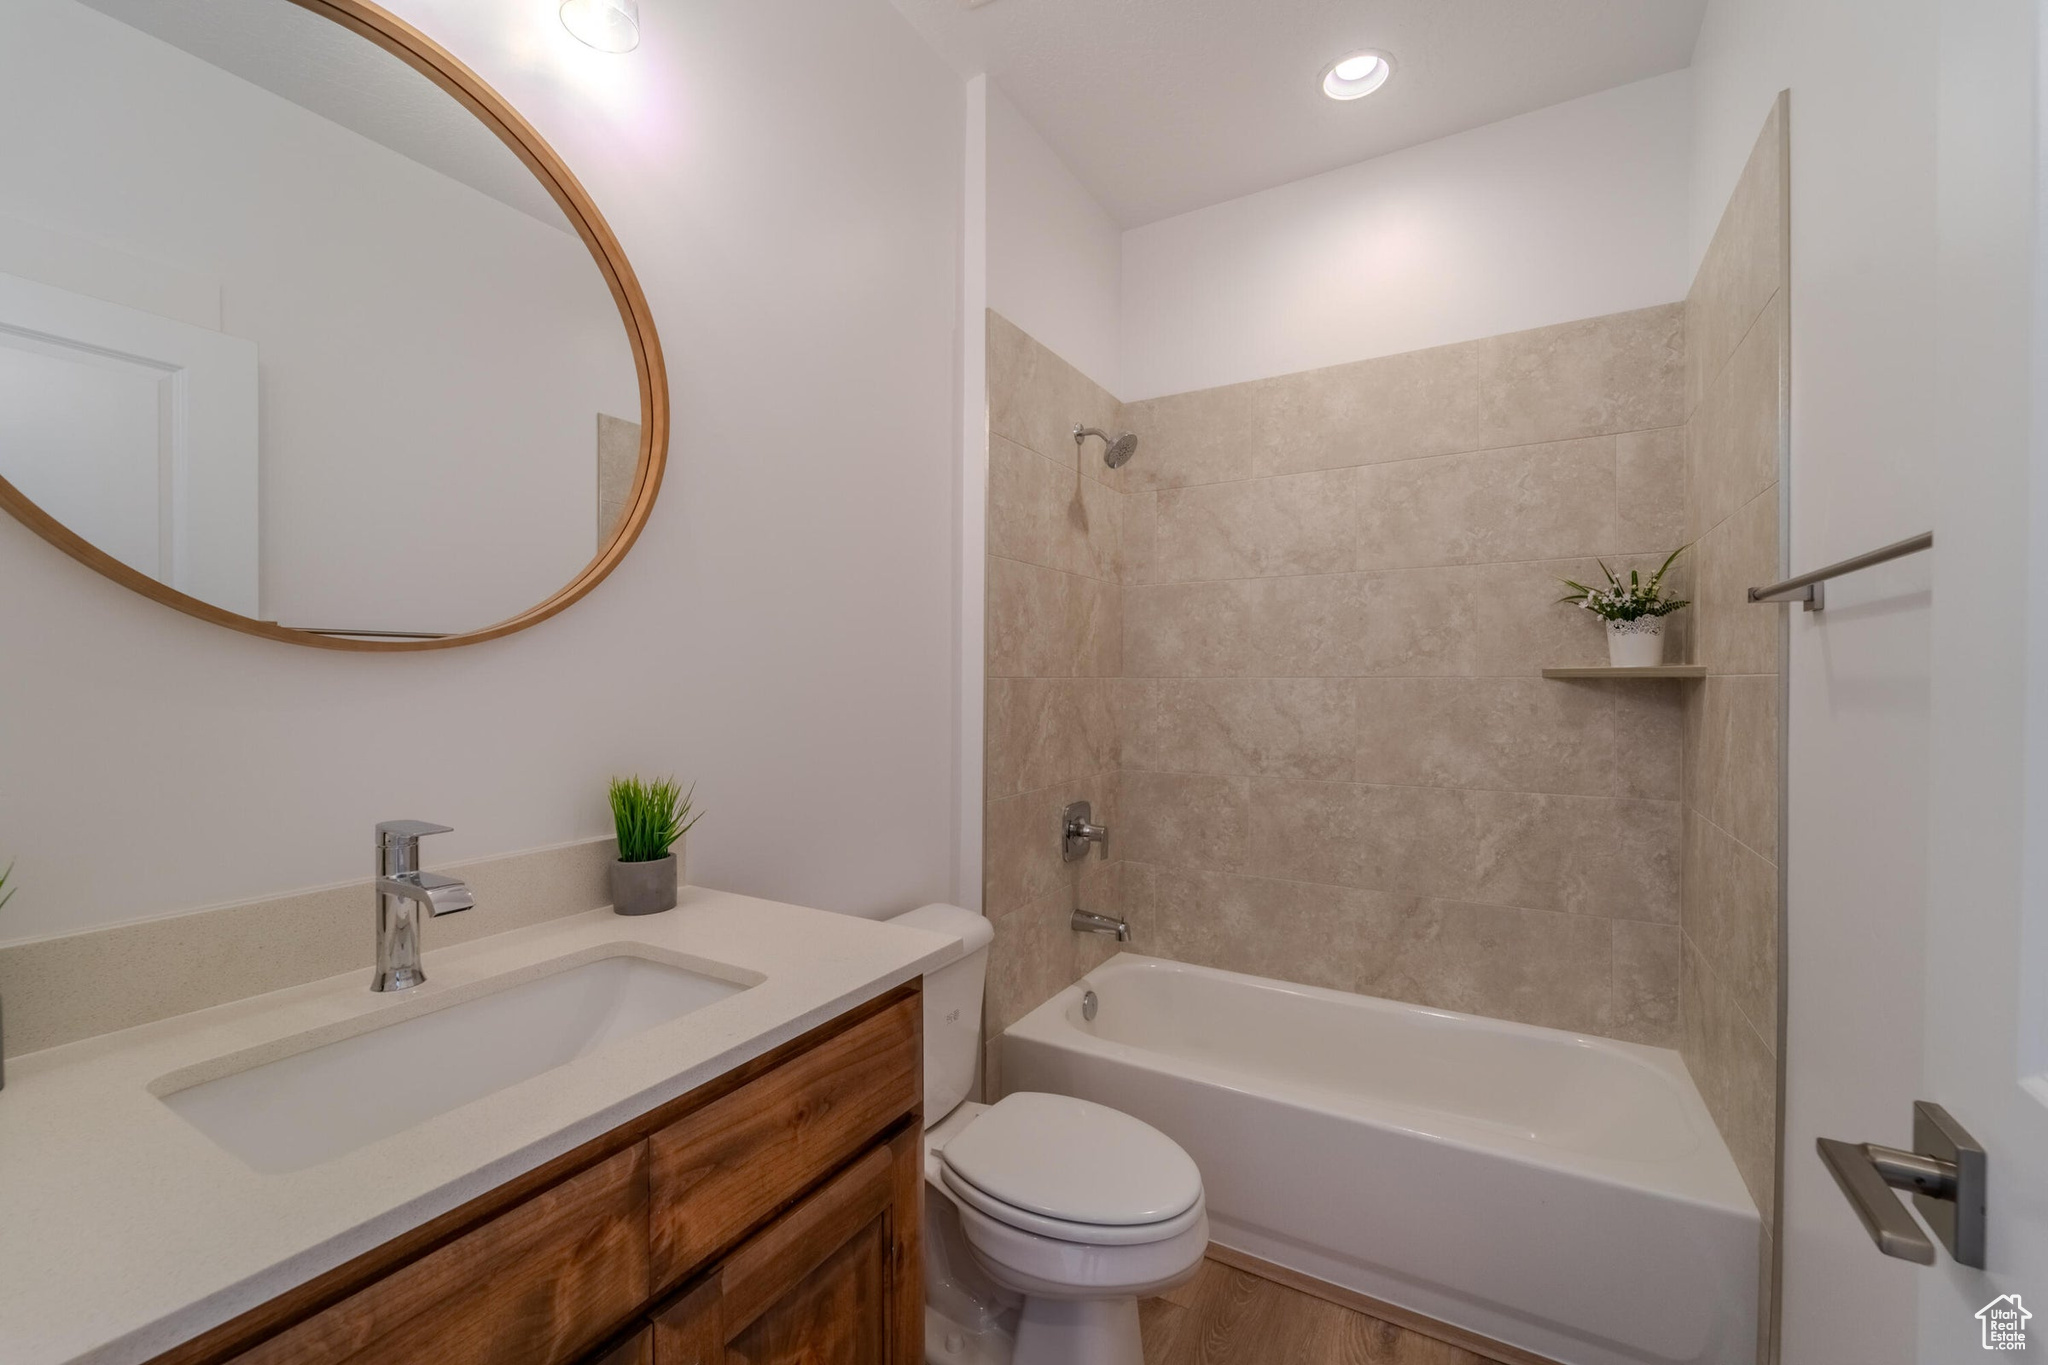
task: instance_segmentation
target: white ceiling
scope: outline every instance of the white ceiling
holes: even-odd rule
[[[82,0],[91,7],[565,232],[574,231],[552,198],[526,166],[459,102],[404,62],[350,30],[285,0]]]
[[[964,75],[987,71],[1117,221],[1132,227],[1688,65],[1706,0],[894,0],[900,10]],[[1320,93],[1319,76],[1329,63],[1362,47],[1386,51],[1396,70],[1382,90],[1360,101],[1336,102]]]

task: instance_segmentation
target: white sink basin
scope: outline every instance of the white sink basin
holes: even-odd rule
[[[320,1164],[744,990],[746,986],[635,956],[611,956],[162,1095],[162,1101],[216,1143],[262,1173],[284,1173]]]

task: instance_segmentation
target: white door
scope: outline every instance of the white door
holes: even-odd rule
[[[246,340],[7,274],[0,274],[0,475],[72,531],[135,570],[199,599],[250,617],[259,616],[258,353]]]
[[[1921,1360],[1987,1360],[1986,1335],[2040,1313],[2026,1351],[2048,1354],[2048,922],[2048,600],[2048,416],[2041,229],[2041,7],[2033,0],[1974,0],[1943,9],[1937,203],[1937,405],[1953,469],[1938,482],[1932,632],[1929,857],[1921,1094],[1947,1108],[1988,1151],[1987,1255],[1980,1271],[1943,1256],[1918,1284]]]
[[[1904,561],[1892,584],[1912,586],[1910,563],[1925,563],[1928,672],[1924,745],[1902,733],[1897,762],[1927,765],[1926,884],[1915,915],[1865,901],[1866,918],[1790,900],[1783,1308],[1787,1365],[1943,1364],[2048,1353],[2048,361],[2040,195],[2042,29],[2039,0],[1973,0],[1940,6],[1940,44],[1930,72],[1937,85],[1932,412],[1927,434],[1939,459],[1927,519],[1937,537],[1930,561]],[[1988,1152],[1984,1266],[1963,1266],[1939,1244],[1930,1267],[1881,1255],[1815,1152],[1817,1136],[1912,1148],[1914,1098],[1942,1105]],[[1869,607],[1861,621],[1795,622],[1794,631],[1832,628],[1843,651],[1886,616],[1921,611],[1910,592],[1885,593],[1881,585],[1829,599]],[[1830,723],[1822,708],[1794,706],[1792,725]],[[1809,874],[1855,881],[1857,868],[1817,869]]]

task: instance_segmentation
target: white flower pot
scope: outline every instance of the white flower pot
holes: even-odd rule
[[[1666,619],[1662,617],[1644,617],[1631,621],[1609,620],[1606,624],[1610,663],[1615,668],[1655,667],[1663,664]]]

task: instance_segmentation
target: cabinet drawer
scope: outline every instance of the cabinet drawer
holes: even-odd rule
[[[646,1146],[638,1143],[366,1287],[233,1360],[238,1365],[550,1365],[574,1359],[613,1333],[649,1297]]]
[[[867,1146],[921,1102],[921,1002],[914,994],[654,1134],[649,1140],[652,1283],[659,1290],[704,1265]]]

